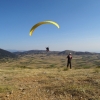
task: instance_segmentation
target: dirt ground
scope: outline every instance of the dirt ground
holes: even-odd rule
[[[53,56],[52,60],[48,60],[50,59],[49,57],[47,61],[45,61],[45,58],[41,60],[42,59],[37,59],[33,60],[30,58],[25,58],[14,61],[11,61],[0,63],[0,100],[100,100],[100,68],[92,68],[82,69],[84,68],[78,69],[73,68],[71,69],[67,69],[65,65],[65,67],[61,67],[59,60],[60,59],[61,60],[62,58],[56,59],[55,60]],[[55,64],[58,62],[58,65]]]
[[[44,69],[15,69],[13,70],[0,70],[0,100],[100,100],[100,73],[95,70],[97,69],[84,69],[86,70],[81,69],[73,70],[75,69],[70,69],[66,71],[60,71],[57,69],[48,69],[50,70]]]

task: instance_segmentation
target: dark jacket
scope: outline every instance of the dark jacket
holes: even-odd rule
[[[66,57],[68,58],[68,62],[71,62],[72,57],[73,56],[69,55]]]

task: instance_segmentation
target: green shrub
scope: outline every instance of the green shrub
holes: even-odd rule
[[[67,71],[69,69],[66,67],[64,67],[63,71]]]

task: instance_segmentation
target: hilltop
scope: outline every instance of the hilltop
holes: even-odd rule
[[[0,66],[0,100],[100,100],[100,57],[99,59],[100,56],[94,55],[74,55],[72,61],[72,69],[66,68],[66,56],[64,55],[49,55],[49,56],[46,54],[31,54],[29,55],[21,56],[20,55],[18,59],[9,59],[6,63],[1,61]]]
[[[47,52],[44,50],[30,50],[21,52],[20,51],[18,52],[13,52],[14,54],[19,55],[24,55],[37,54],[42,54],[55,55],[68,55],[71,51],[72,55],[93,55],[100,54],[100,53],[91,52],[87,52],[77,51],[68,50],[60,51],[51,51]]]
[[[0,59],[5,58],[15,58],[16,56],[16,55],[6,50],[2,49],[0,49]]]

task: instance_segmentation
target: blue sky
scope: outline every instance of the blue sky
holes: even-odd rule
[[[81,51],[100,52],[100,0],[0,0],[0,48],[7,50],[9,49],[16,50],[37,50],[35,49],[41,50],[45,50],[45,47],[49,46],[51,51],[55,50],[56,51],[70,50],[79,51]],[[49,24],[42,25],[35,30],[32,36],[29,36],[29,32],[32,26],[37,23],[41,21],[45,21],[46,20],[52,20],[56,22],[60,25],[60,29],[59,29],[53,25]]]

